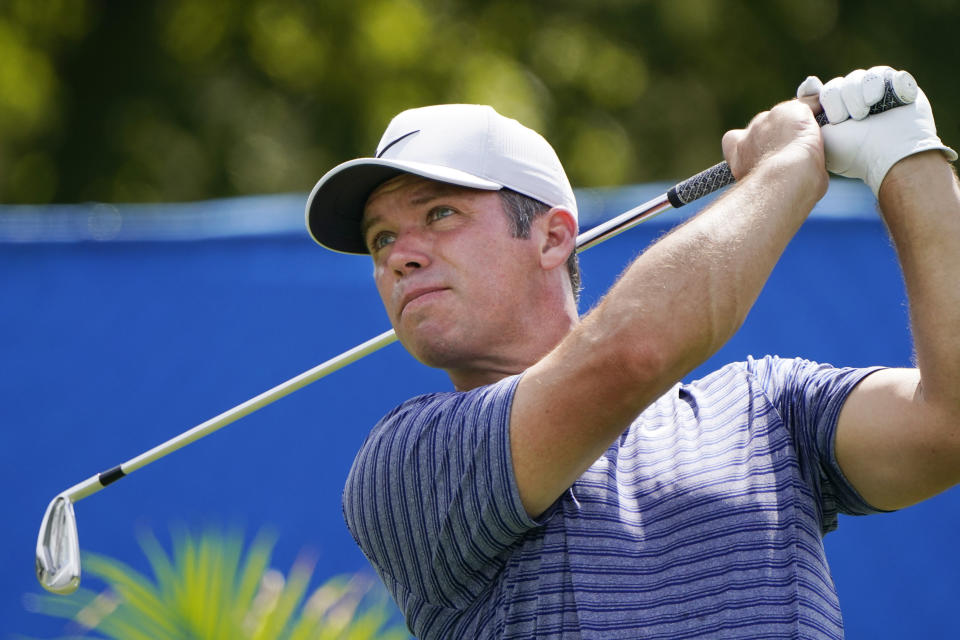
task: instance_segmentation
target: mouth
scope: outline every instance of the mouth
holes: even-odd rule
[[[412,291],[405,294],[401,300],[398,316],[402,316],[408,308],[415,307],[426,303],[440,296],[450,289],[443,287],[429,287]]]

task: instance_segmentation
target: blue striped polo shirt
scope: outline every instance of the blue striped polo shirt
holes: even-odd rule
[[[342,505],[348,527],[402,610],[412,633],[419,638],[738,638],[842,638],[842,616],[821,539],[837,525],[837,513],[862,514],[874,512],[843,476],[834,454],[834,431],[845,397],[871,369],[840,369],[803,360],[768,357],[731,364],[691,384],[679,384],[641,413],[604,454],[536,521],[526,515],[516,488],[510,454],[509,415],[518,375],[466,392],[446,392],[419,396],[397,407],[375,426],[357,455],[346,482]]]

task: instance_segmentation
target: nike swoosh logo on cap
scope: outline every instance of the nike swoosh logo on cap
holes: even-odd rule
[[[399,142],[412,135],[420,132],[420,130],[415,130],[400,136],[389,143],[375,156],[378,158],[382,157],[390,148]]]

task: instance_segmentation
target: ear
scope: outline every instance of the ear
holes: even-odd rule
[[[570,254],[576,247],[577,223],[573,215],[569,210],[559,207],[554,207],[534,220],[538,235],[541,265],[546,271],[565,264]]]

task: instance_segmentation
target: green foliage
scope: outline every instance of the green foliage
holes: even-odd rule
[[[540,130],[557,148],[575,186],[586,187],[685,177],[719,159],[722,132],[745,124],[754,113],[792,95],[795,86],[810,72],[825,78],[879,63],[909,69],[932,98],[943,139],[954,146],[960,141],[960,84],[953,82],[953,46],[960,23],[959,0],[878,3],[867,0],[622,0],[513,2],[509,0],[142,0],[134,3],[87,0],[7,0],[0,4],[0,202],[171,201],[254,193],[309,190],[318,177],[337,162],[371,153],[389,118],[403,108],[439,102],[483,102]]]
[[[335,640],[401,640],[408,637],[405,630],[389,621],[395,609],[373,578],[360,576],[333,578],[307,594],[313,568],[308,560],[298,559],[287,576],[269,567],[273,541],[267,535],[259,535],[245,552],[241,536],[207,532],[197,537],[184,533],[175,538],[170,556],[151,533],[140,537],[153,574],[151,579],[118,560],[87,552],[83,559],[85,583],[91,576],[104,582],[107,588],[97,591],[82,587],[72,596],[35,595],[28,598],[28,606],[39,613],[70,620],[76,634],[69,637],[109,638],[120,640]]]

